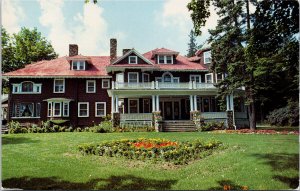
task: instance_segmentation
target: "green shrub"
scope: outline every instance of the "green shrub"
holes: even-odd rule
[[[221,130],[225,129],[225,127],[224,122],[205,122],[201,124],[201,131],[206,131],[217,130]]]
[[[298,126],[299,124],[299,111],[298,102],[289,102],[287,106],[277,109],[276,109],[269,113],[268,117],[267,115],[267,120],[271,125],[284,126],[286,125],[291,126]]]
[[[103,121],[98,125],[93,125],[95,126],[91,127],[91,131],[97,133],[106,133],[113,132],[112,123],[113,122],[105,120]]]
[[[21,133],[28,133],[28,129],[24,127],[22,128],[21,129]]]
[[[65,132],[66,128],[64,125],[63,127],[59,127],[58,133],[59,132]]]

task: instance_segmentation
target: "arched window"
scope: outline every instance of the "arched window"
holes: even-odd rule
[[[23,82],[22,85],[22,92],[33,92],[33,83],[31,82]]]
[[[173,75],[171,73],[167,72],[162,75],[163,82],[170,83],[173,81]]]

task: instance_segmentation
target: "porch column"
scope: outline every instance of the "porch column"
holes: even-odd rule
[[[119,99],[118,101],[118,96],[116,94],[115,99],[115,112],[118,113],[119,112],[118,103]]]
[[[230,101],[230,96],[228,94],[226,97],[227,111],[230,110],[231,110],[230,107],[231,106]]]
[[[152,112],[155,112],[156,110],[156,101],[155,97],[157,96],[153,95],[152,96]]]
[[[156,95],[156,111],[160,111],[159,104],[159,95]]]
[[[114,113],[115,109],[115,105],[114,107],[115,103],[115,97],[116,96],[112,95],[111,100],[111,113]]]
[[[194,95],[194,111],[197,111],[197,95]]]
[[[194,111],[193,102],[193,95],[190,95],[190,111]]]

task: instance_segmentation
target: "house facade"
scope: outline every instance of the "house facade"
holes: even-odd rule
[[[140,53],[134,49],[124,49],[122,55],[117,56],[117,39],[110,39],[110,56],[88,56],[78,55],[78,45],[69,45],[69,56],[63,57],[48,61],[42,61],[28,65],[24,68],[4,74],[9,80],[11,92],[9,98],[9,120],[34,123],[47,120],[64,120],[75,126],[89,126],[100,123],[104,116],[111,114],[115,126],[137,125],[154,125],[159,130],[163,130],[164,122],[171,121],[196,121],[200,119],[208,121],[223,121],[229,126],[247,126],[248,122],[245,107],[241,98],[236,97],[232,94],[227,96],[226,109],[222,108],[220,102],[216,97],[218,89],[214,85],[224,79],[224,75],[211,72],[209,67],[211,62],[210,49],[206,48],[198,51],[194,57],[188,58],[175,51],[164,48],[155,49],[145,53]],[[244,92],[241,88],[237,92]]]

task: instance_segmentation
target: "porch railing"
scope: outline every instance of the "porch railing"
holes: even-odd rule
[[[159,81],[133,83],[123,82],[114,82],[113,80],[112,85],[112,89],[156,89],[187,89],[185,90],[192,89],[216,89],[216,88],[213,83],[197,83],[193,81],[187,82],[176,83],[158,82]]]

